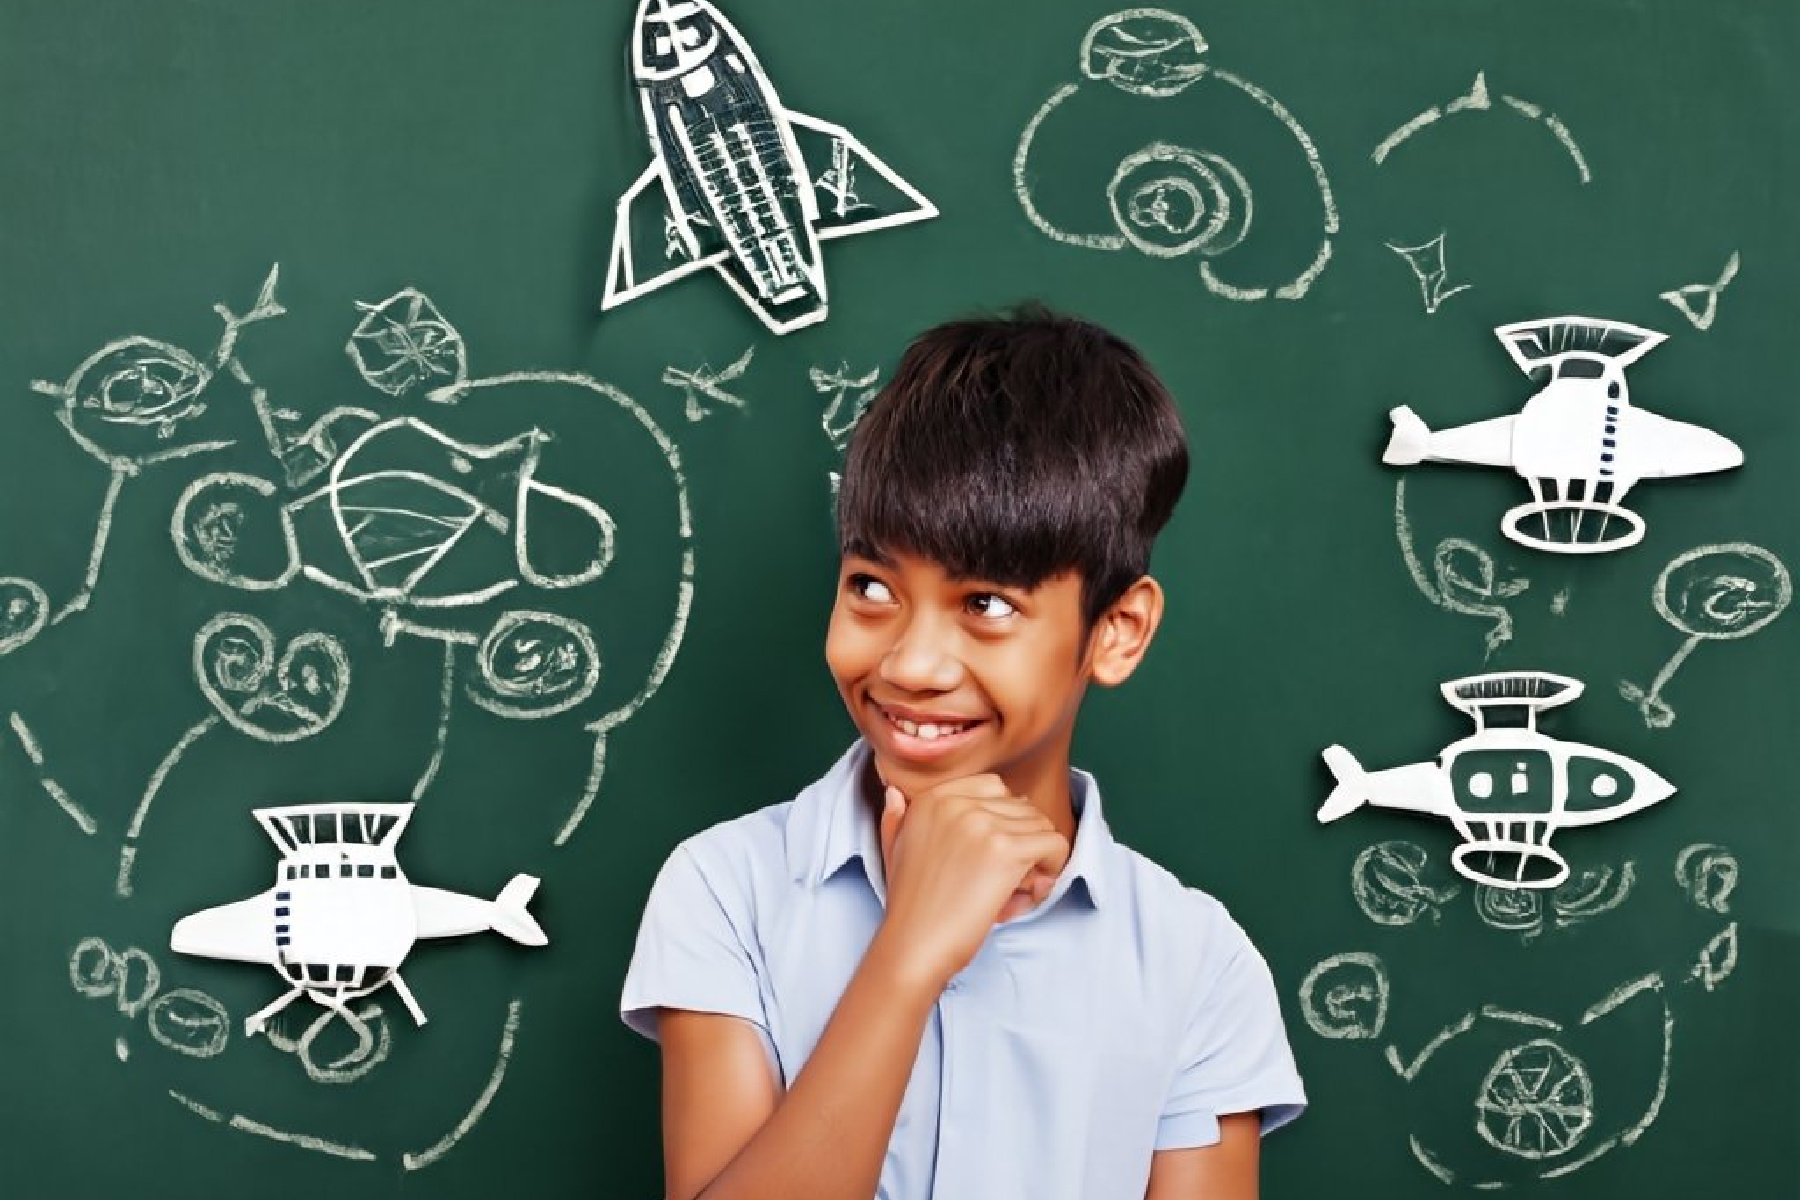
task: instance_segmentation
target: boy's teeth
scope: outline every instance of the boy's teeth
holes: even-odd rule
[[[949,724],[926,723],[922,724],[898,716],[890,718],[896,726],[907,735],[927,740],[933,740],[960,732],[966,726]]]

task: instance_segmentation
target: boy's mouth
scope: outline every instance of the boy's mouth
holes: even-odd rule
[[[986,723],[985,719],[962,718],[947,714],[905,713],[891,710],[872,700],[871,704],[888,747],[901,757],[916,759],[936,758],[963,746]]]

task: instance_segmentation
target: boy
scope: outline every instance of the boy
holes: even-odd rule
[[[1259,1134],[1295,1116],[1304,1104],[1266,964],[1220,905],[1111,838],[1094,780],[1068,764],[1074,721],[1087,684],[1121,684],[1147,651],[1164,607],[1161,588],[1147,573],[1151,547],[1186,482],[1187,444],[1170,396],[1132,347],[1097,327],[1032,308],[1005,319],[952,322],[915,341],[853,434],[837,502],[841,571],[826,643],[826,661],[861,738],[826,776],[791,801],[706,830],[673,852],[650,895],[621,1003],[626,1022],[662,1044],[664,1157],[668,1200],[1254,1200]]]

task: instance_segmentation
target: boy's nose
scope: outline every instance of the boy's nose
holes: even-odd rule
[[[913,621],[890,646],[878,666],[880,679],[898,689],[916,692],[945,692],[953,690],[961,683],[962,665],[944,631],[923,627],[923,623]]]

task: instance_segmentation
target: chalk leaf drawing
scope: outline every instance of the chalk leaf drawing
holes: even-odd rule
[[[784,108],[750,45],[710,0],[639,0],[627,54],[653,161],[620,197],[602,308],[612,309],[703,269],[712,268],[773,333],[781,334],[823,321],[829,310],[821,241],[936,217],[936,206],[843,127]],[[662,246],[662,263],[645,248]],[[821,190],[833,203],[821,209]]]
[[[1406,506],[1405,479],[1396,482],[1395,505],[1396,537],[1409,573],[1425,599],[1449,612],[1483,618],[1492,622],[1484,639],[1487,658],[1513,637],[1513,617],[1504,602],[1521,594],[1530,587],[1529,580],[1515,578],[1501,579],[1493,558],[1485,549],[1464,538],[1442,538],[1434,551],[1430,572],[1421,561]]]
[[[1384,244],[1406,263],[1417,281],[1426,314],[1435,314],[1445,300],[1471,288],[1472,284],[1464,283],[1450,288],[1445,251],[1446,233],[1440,232],[1436,237],[1417,245],[1402,245],[1390,242]]]
[[[1645,688],[1628,681],[1620,681],[1620,696],[1637,706],[1649,728],[1667,728],[1675,722],[1676,712],[1662,694],[1676,673],[1702,642],[1733,640],[1753,635],[1781,615],[1792,601],[1792,580],[1784,564],[1769,551],[1747,542],[1698,546],[1674,558],[1659,575],[1651,595],[1656,613],[1687,638]]]
[[[1569,876],[1569,863],[1548,843],[1559,829],[1595,825],[1635,813],[1673,795],[1674,787],[1651,770],[1615,752],[1552,738],[1536,730],[1539,714],[1577,699],[1584,686],[1577,680],[1540,671],[1513,671],[1474,676],[1447,682],[1440,689],[1447,702],[1474,720],[1476,732],[1445,747],[1436,760],[1366,774],[1348,750],[1336,745],[1323,755],[1338,784],[1316,814],[1321,823],[1336,821],[1366,805],[1410,811],[1449,819],[1463,839],[1451,859],[1464,878],[1496,888],[1555,888]]]
[[[1740,268],[1740,255],[1734,251],[1730,256],[1717,279],[1709,284],[1691,284],[1659,294],[1661,298],[1677,308],[1694,328],[1703,332],[1711,328],[1716,318],[1719,300],[1723,292],[1735,278]]]
[[[1480,72],[1468,92],[1442,105],[1431,106],[1403,123],[1383,138],[1372,153],[1372,160],[1379,166],[1400,146],[1421,132],[1450,116],[1462,113],[1511,113],[1532,122],[1542,124],[1553,136],[1575,166],[1582,184],[1591,183],[1592,175],[1584,154],[1569,128],[1553,113],[1547,113],[1542,105],[1510,95],[1500,96],[1503,107],[1496,109],[1484,72]]]
[[[661,378],[663,383],[682,391],[686,420],[696,424],[715,411],[709,404],[744,409],[745,400],[726,390],[724,385],[738,380],[749,367],[754,353],[754,347],[750,347],[727,367],[716,371],[704,362],[699,368],[688,370],[666,367]]]
[[[1163,9],[1133,8],[1106,16],[1089,28],[1080,45],[1079,68],[1084,82],[1061,84],[1031,117],[1020,136],[1013,162],[1014,189],[1025,216],[1040,232],[1060,243],[1102,251],[1133,249],[1152,258],[1198,258],[1201,282],[1215,295],[1234,301],[1303,298],[1328,264],[1339,222],[1335,199],[1312,138],[1281,102],[1257,85],[1208,61],[1206,40],[1189,18]],[[1103,188],[1113,228],[1099,233],[1072,230],[1048,216],[1033,177],[1042,169],[1033,157],[1046,123],[1088,84],[1099,84],[1164,107],[1208,81],[1243,96],[1281,124],[1302,153],[1318,194],[1322,234],[1310,261],[1293,276],[1274,282],[1232,283],[1217,264],[1251,235],[1256,204],[1255,191],[1243,167],[1214,148],[1153,139],[1123,155]]]
[[[53,614],[44,588],[28,579],[0,578],[0,656],[26,644],[45,628],[86,609],[98,581],[115,511],[126,480],[159,463],[223,449],[235,443],[207,415],[212,405],[210,390],[222,372],[251,390],[257,403],[265,402],[235,350],[244,327],[286,313],[275,297],[279,264],[270,269],[253,306],[242,317],[220,303],[213,306],[225,327],[212,353],[201,357],[166,342],[136,334],[107,343],[84,359],[63,383],[35,380],[32,389],[58,402],[57,417],[79,448],[106,466],[111,474],[96,522],[83,583]]]
[[[1501,520],[1505,536],[1531,548],[1565,554],[1599,554],[1635,545],[1645,534],[1645,522],[1622,503],[1628,491],[1641,480],[1719,472],[1740,466],[1744,455],[1736,444],[1706,428],[1665,418],[1631,404],[1624,370],[1667,339],[1664,334],[1620,322],[1572,316],[1503,325],[1494,331],[1519,369],[1530,377],[1547,370],[1551,378],[1517,413],[1434,432],[1407,406],[1390,410],[1393,431],[1382,461],[1398,467],[1429,461],[1511,468],[1529,484],[1533,501],[1511,508]]]

